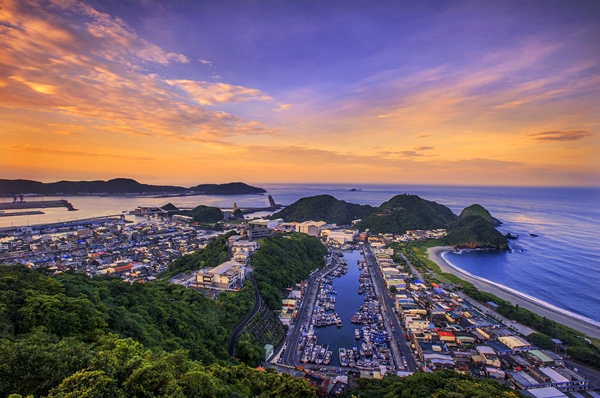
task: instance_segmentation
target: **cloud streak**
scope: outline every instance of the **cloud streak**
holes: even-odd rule
[[[188,94],[196,102],[201,105],[214,105],[224,103],[231,103],[244,102],[253,100],[266,101],[273,99],[259,90],[248,88],[241,86],[219,83],[198,82],[189,80],[166,80],[165,82],[172,86],[180,88]]]
[[[570,130],[566,131],[548,131],[530,134],[529,136],[535,140],[544,142],[553,141],[576,141],[588,137],[592,136],[592,132],[585,130]]]

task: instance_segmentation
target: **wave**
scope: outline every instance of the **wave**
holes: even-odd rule
[[[538,305],[562,314],[579,320],[590,324],[597,327],[600,327],[600,322],[587,317],[572,312],[559,307],[537,298],[512,288],[507,286],[473,274],[459,267],[451,262],[446,255],[449,252],[444,252],[440,255],[450,267],[456,271],[477,280],[487,283],[507,292]],[[467,251],[465,250],[460,252],[463,253]]]

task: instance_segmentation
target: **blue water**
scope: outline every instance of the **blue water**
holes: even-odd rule
[[[333,351],[333,355],[330,364],[332,366],[339,366],[339,348],[343,348],[350,349],[358,344],[354,336],[354,331],[357,325],[351,323],[351,318],[358,310],[360,306],[364,304],[364,296],[358,294],[359,284],[359,275],[363,273],[358,268],[357,261],[364,258],[357,250],[350,252],[344,252],[344,258],[348,264],[348,272],[340,277],[333,280],[333,285],[337,293],[335,310],[342,319],[342,327],[330,326],[316,329],[319,344],[330,344],[329,350]]]
[[[377,206],[397,194],[408,193],[446,205],[457,214],[465,207],[478,202],[504,223],[499,229],[504,233],[508,232],[520,238],[511,243],[514,250],[510,252],[480,251],[465,252],[459,255],[449,254],[445,257],[456,266],[476,275],[504,285],[565,310],[600,322],[600,188],[554,188],[474,187],[394,185],[353,185],[255,184],[265,188],[279,204],[288,205],[303,197],[321,194],[328,194],[349,202]],[[169,201],[178,206],[192,207],[201,204],[230,208],[235,201],[241,207],[268,207],[267,195],[245,195],[241,196],[202,196],[167,198],[65,197],[80,211],[68,212],[63,208],[45,209],[45,215],[0,218],[0,226],[22,225],[61,221],[117,213],[143,205],[163,205]],[[362,189],[356,192],[350,192],[351,188]]]

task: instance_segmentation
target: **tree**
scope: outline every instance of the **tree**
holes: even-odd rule
[[[94,398],[115,397],[120,395],[116,381],[101,370],[83,370],[77,372],[63,380],[60,385],[51,390],[49,397],[52,398]]]

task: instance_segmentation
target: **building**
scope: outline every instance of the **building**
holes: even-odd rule
[[[175,221],[185,224],[191,224],[193,221],[193,217],[190,216],[180,215],[177,214],[172,216],[172,220]]]
[[[306,221],[301,223],[296,224],[296,232],[303,233],[316,237],[320,236],[324,225],[327,223],[323,221]]]
[[[235,261],[227,261],[214,268],[206,268],[197,273],[195,287],[205,288],[234,289],[241,286],[245,280],[245,266],[242,264]]]
[[[553,387],[563,392],[574,391],[580,391],[587,390],[588,386],[588,380],[572,370],[565,368],[540,368],[538,369],[532,369],[528,371],[507,371],[506,373],[514,385],[521,390],[530,390]]]
[[[268,227],[275,221],[267,220],[253,220],[248,222],[246,233],[249,240],[253,241],[254,240],[264,238],[273,235],[273,228]]]
[[[497,339],[510,348],[515,353],[520,352],[527,351],[531,349],[531,344],[523,339],[517,336],[501,336]]]
[[[327,236],[327,241],[335,241],[341,244],[345,244],[349,242],[354,241],[356,236],[358,232],[354,230],[328,230],[322,229],[322,233]]]

